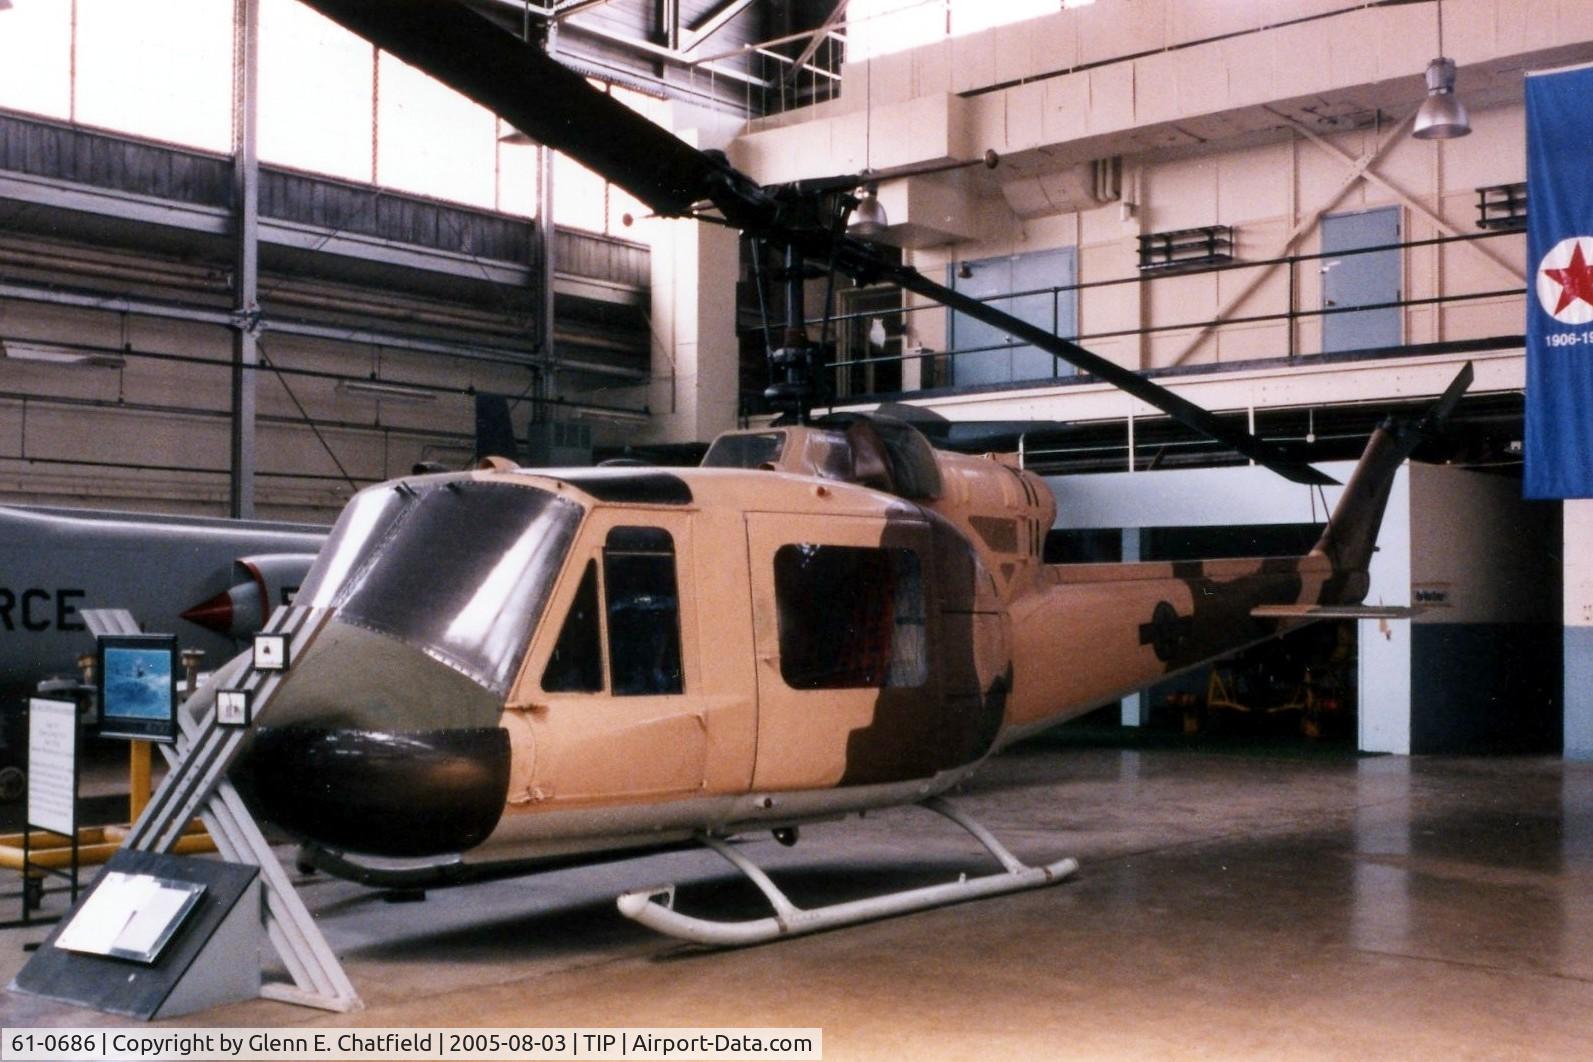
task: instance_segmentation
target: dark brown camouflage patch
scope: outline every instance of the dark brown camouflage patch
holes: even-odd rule
[[[1193,617],[1180,617],[1172,604],[1166,601],[1159,601],[1154,609],[1151,622],[1139,626],[1139,645],[1151,645],[1157,658],[1164,662],[1170,662],[1176,658],[1182,645],[1189,637],[1193,622]]]

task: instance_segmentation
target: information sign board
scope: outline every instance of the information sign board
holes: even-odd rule
[[[27,825],[74,837],[76,829],[78,707],[75,702],[32,697],[29,702],[28,759],[27,786],[28,790]]]
[[[128,959],[146,964],[153,963],[206,889],[203,884],[145,874],[108,871],[54,941],[54,946],[71,951]]]

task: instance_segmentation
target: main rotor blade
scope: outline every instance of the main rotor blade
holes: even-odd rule
[[[309,6],[498,114],[530,137],[570,157],[630,192],[662,216],[683,216],[699,201],[710,200],[729,223],[751,236],[794,247],[808,260],[833,263],[834,267],[863,282],[882,277],[1015,336],[1107,382],[1297,483],[1330,484],[1337,482],[1255,436],[1229,427],[1218,417],[1137,374],[1083,348],[890,261],[872,245],[846,236],[836,242],[825,224],[799,223],[755,182],[718,157],[697,150],[591,85],[533,44],[525,43],[455,0],[301,0]]]
[[[1231,426],[1207,410],[1134,372],[1069,341],[979,300],[935,282],[910,268],[897,266],[884,270],[884,274],[907,290],[931,298],[953,310],[990,325],[1039,348],[1124,391],[1292,481],[1312,485],[1334,485],[1338,481],[1283,451],[1280,447]]]
[[[866,185],[904,178],[934,175],[981,166],[993,170],[1000,164],[1000,156],[994,149],[987,149],[981,157],[950,162],[936,161],[903,164],[874,170],[864,170],[853,173],[801,179],[795,182],[795,186],[806,192],[848,191]]]
[[[481,104],[539,143],[548,145],[626,189],[654,211],[665,216],[684,216],[695,202],[708,198],[715,185],[741,178],[737,171],[696,149],[586,82],[585,78],[558,63],[536,43],[525,43],[469,8],[451,0],[303,0],[311,8]]]

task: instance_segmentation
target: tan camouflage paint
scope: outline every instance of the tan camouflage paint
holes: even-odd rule
[[[1042,564],[1043,540],[1055,517],[1055,501],[1041,480],[1006,457],[935,453],[943,484],[939,498],[920,503],[814,474],[828,458],[820,432],[787,427],[790,438],[778,467],[762,469],[670,469],[691,488],[691,505],[612,504],[587,497],[568,483],[527,471],[480,472],[483,477],[512,477],[578,498],[590,508],[503,715],[514,746],[507,823],[537,812],[670,804],[706,797],[898,783],[965,767],[1026,732],[1070,718],[1169,674],[1296,626],[1299,620],[1251,618],[1255,605],[1358,601],[1366,580],[1358,569],[1336,569],[1322,548],[1300,558],[1054,566]],[[909,547],[919,553],[929,591],[931,674],[917,689],[791,690],[780,677],[773,552],[790,543]],[[621,524],[665,527],[676,541],[685,694],[637,697],[543,692],[539,680],[588,561],[599,556],[608,529]],[[1345,508],[1365,509],[1372,503],[1352,485]]]

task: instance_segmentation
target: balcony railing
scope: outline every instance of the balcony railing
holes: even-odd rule
[[[1204,267],[1201,273],[1282,269],[1288,274],[1281,307],[1219,318],[1197,318],[1125,328],[1103,329],[1066,337],[1086,346],[1106,340],[1145,339],[1177,333],[1220,334],[1225,330],[1280,323],[1285,333],[1276,352],[1198,363],[1201,368],[1216,371],[1239,368],[1272,359],[1291,361],[1323,355],[1320,345],[1304,350],[1301,323],[1342,315],[1392,309],[1445,308],[1525,296],[1521,286],[1494,287],[1413,297],[1401,293],[1398,298],[1346,305],[1301,307],[1301,267],[1364,255],[1457,245],[1499,238],[1522,238],[1520,230],[1494,230],[1410,240],[1346,250],[1294,254],[1266,259],[1215,264]],[[906,349],[875,355],[843,356],[832,363],[834,394],[858,401],[903,394],[956,393],[977,389],[983,391],[1057,384],[1079,378],[1066,363],[1056,359],[1051,376],[964,388],[953,387],[957,359],[996,351],[1029,349],[1017,341],[941,350]],[[980,300],[998,306],[1022,300],[1050,299],[1050,321],[1062,320],[1061,306],[1064,299],[1080,299],[1080,317],[1088,319],[1091,304],[1086,293],[1132,284],[1153,285],[1187,278],[1155,272],[1075,284],[1008,292]],[[833,316],[832,327],[839,331],[884,318],[894,325],[893,338],[901,335],[911,315],[949,312],[938,304],[904,305],[882,312],[875,298],[873,308]],[[1402,344],[1364,349],[1365,356],[1398,356],[1405,353],[1433,353],[1435,344]],[[914,363],[920,364],[919,386],[895,389],[858,387],[858,380],[910,380],[914,374],[903,369]],[[1519,343],[1522,337],[1513,331],[1509,336],[1451,335],[1447,340],[1459,349],[1479,341]],[[816,329],[822,325],[822,317],[807,322]],[[1335,350],[1333,356],[1346,356],[1353,352]],[[1266,297],[1258,290],[1251,301]]]

